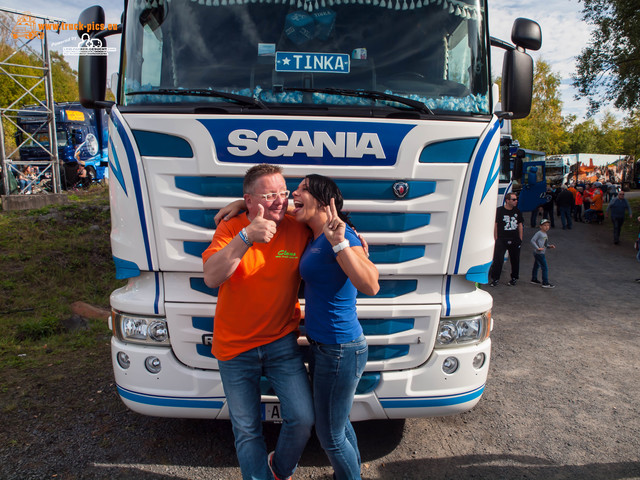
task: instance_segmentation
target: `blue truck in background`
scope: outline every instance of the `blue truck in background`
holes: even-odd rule
[[[544,202],[542,199],[546,192],[547,181],[546,176],[545,153],[521,147],[518,141],[512,138],[510,132],[501,134],[500,147],[500,164],[499,185],[498,206],[503,205],[505,195],[512,192],[518,194],[518,208],[524,212],[531,211]]]
[[[107,118],[104,110],[87,109],[78,102],[56,103],[55,108],[56,138],[60,163],[61,182],[63,190],[80,184],[87,186],[95,181],[103,181],[108,175],[108,156],[107,151],[108,137]],[[45,109],[38,105],[29,105],[21,108],[17,117],[18,130],[16,137],[21,162],[41,162],[50,160],[50,154],[44,149],[50,146],[49,131]],[[51,178],[51,172],[44,172],[40,181],[45,182]]]

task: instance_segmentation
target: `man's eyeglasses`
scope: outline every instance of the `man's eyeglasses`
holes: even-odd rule
[[[509,198],[508,200],[512,201],[516,201],[519,199],[516,197],[512,197],[514,198]]]
[[[283,200],[288,199],[291,192],[288,190],[283,190],[285,191],[262,194],[254,194],[255,196],[260,197],[261,197],[267,201],[272,201],[277,200],[275,199],[279,197]]]

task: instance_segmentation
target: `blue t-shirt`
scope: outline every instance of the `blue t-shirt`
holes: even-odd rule
[[[305,303],[305,325],[308,337],[320,343],[331,344],[348,343],[358,338],[363,332],[356,313],[356,300],[357,290],[339,265],[331,245],[323,233],[308,245],[301,258],[299,266],[300,273],[305,283],[304,289]],[[347,224],[345,235],[351,246],[363,246],[354,231]]]

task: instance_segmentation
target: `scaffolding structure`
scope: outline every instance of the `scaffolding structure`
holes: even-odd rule
[[[14,44],[9,54],[0,59],[0,75],[5,76],[21,88],[21,95],[7,106],[0,106],[0,157],[2,164],[2,176],[3,190],[6,195],[22,195],[34,193],[61,193],[60,165],[56,129],[55,108],[52,79],[52,69],[47,32],[47,28],[40,28],[40,25],[62,25],[63,19],[29,13],[1,7],[0,11],[15,15],[19,18],[15,25],[10,25],[0,18],[0,30],[5,38],[14,39]],[[42,122],[34,132],[28,132],[19,125],[18,118],[22,106],[28,103],[37,105],[42,116]],[[19,150],[26,144],[41,149],[43,153],[42,160],[20,161]],[[12,142],[5,141],[5,123],[16,127],[18,134],[15,149],[4,148]],[[36,65],[24,64],[20,63],[18,52],[25,52],[31,60],[36,60]],[[35,91],[42,85],[45,98],[39,98]],[[17,182],[12,185],[10,181],[10,175],[16,176]],[[48,135],[37,135],[46,131]]]

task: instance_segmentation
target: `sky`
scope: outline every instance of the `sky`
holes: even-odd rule
[[[581,9],[582,5],[576,0],[547,0],[543,3],[539,0],[489,0],[489,27],[491,36],[510,42],[511,29],[514,20],[519,17],[529,18],[538,22],[542,30],[542,48],[536,52],[529,52],[535,61],[541,58],[550,64],[552,72],[560,76],[561,80],[560,94],[563,105],[563,115],[575,115],[579,121],[584,120],[588,105],[586,100],[575,100],[571,76],[575,71],[576,59],[588,42],[591,27],[582,21]],[[67,23],[75,23],[81,11],[90,6],[100,3],[106,11],[106,23],[119,23],[124,3],[120,0],[29,0],[28,11],[34,14],[52,16],[63,20]],[[64,47],[77,47],[78,38],[75,32],[64,31],[59,34],[50,34],[49,41],[52,48],[62,52]],[[492,74],[494,78],[501,76],[503,50],[492,47]],[[0,6],[22,11],[25,7],[25,0],[0,0]],[[117,69],[119,52],[119,48],[117,52],[108,53],[109,75]],[[119,35],[108,38],[108,47],[119,47]],[[596,118],[600,118],[603,112],[608,110],[619,118],[623,115],[611,106],[605,108]],[[77,69],[77,57],[66,57],[72,68]]]

